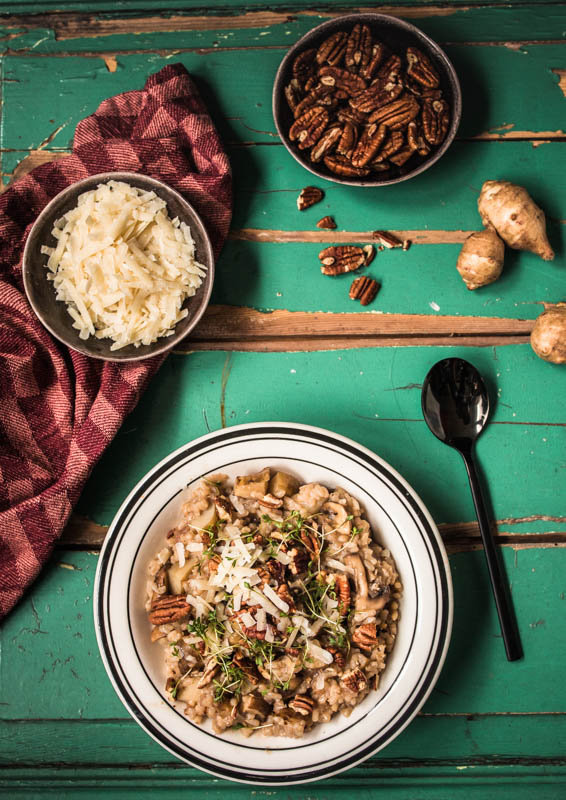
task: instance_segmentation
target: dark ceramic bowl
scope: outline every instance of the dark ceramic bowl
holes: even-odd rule
[[[141,360],[170,350],[194,328],[202,316],[208,304],[214,279],[214,261],[212,249],[205,227],[193,207],[178,193],[162,182],[140,174],[124,172],[109,172],[95,175],[77,182],[61,192],[48,204],[38,217],[31,230],[24,249],[22,268],[24,285],[28,300],[40,321],[54,337],[76,351],[95,358],[119,362]],[[195,243],[195,259],[207,267],[206,276],[194,296],[186,299],[183,307],[188,309],[188,315],[177,324],[173,335],[159,339],[150,345],[130,346],[111,352],[112,339],[99,339],[92,336],[85,340],[79,339],[79,333],[72,325],[73,321],[64,302],[57,300],[52,282],[47,280],[47,256],[40,253],[42,245],[55,246],[56,241],[51,232],[55,221],[77,205],[78,196],[109,180],[122,181],[144,190],[152,191],[166,202],[170,218],[177,217],[189,226]]]
[[[413,25],[395,17],[374,13],[365,13],[340,16],[318,26],[305,35],[290,49],[281,63],[275,79],[272,102],[275,125],[285,147],[300,164],[318,177],[338,183],[357,186],[383,186],[398,183],[418,175],[430,167],[442,157],[454,139],[460,122],[462,105],[460,84],[453,66],[443,50],[431,39]],[[440,77],[440,86],[451,113],[450,127],[443,143],[428,156],[414,156],[405,166],[392,168],[386,172],[364,178],[345,178],[330,172],[322,162],[314,164],[309,160],[307,152],[301,151],[295,143],[290,141],[288,133],[294,119],[285,97],[284,90],[292,78],[292,66],[295,59],[304,50],[317,47],[332,34],[342,30],[349,31],[357,23],[368,24],[374,37],[385,44],[394,52],[401,53],[409,46],[416,46],[428,56]]]

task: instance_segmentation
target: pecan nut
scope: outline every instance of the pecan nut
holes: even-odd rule
[[[291,573],[296,576],[307,570],[309,558],[307,552],[302,548],[293,547],[288,554],[292,560],[289,566]]]
[[[346,688],[355,693],[360,693],[366,689],[367,685],[367,680],[362,670],[358,668],[345,672],[342,677],[341,682]]]
[[[316,163],[322,160],[324,156],[331,153],[335,148],[341,136],[342,132],[341,127],[332,127],[327,130],[313,147],[310,153],[310,158],[312,162]]]
[[[368,63],[360,68],[359,74],[366,80],[371,80],[382,61],[385,54],[385,49],[382,43],[373,43],[372,50]]]
[[[428,99],[423,103],[422,119],[424,135],[427,141],[434,146],[441,144],[447,133],[449,125],[450,119],[449,109],[447,104],[444,100]]]
[[[285,565],[276,559],[271,558],[266,562],[265,566],[269,573],[271,578],[276,582],[274,583],[280,584],[284,579]]]
[[[371,303],[375,298],[379,290],[380,286],[378,282],[366,276],[355,278],[350,288],[349,295],[351,299],[359,299],[362,306],[365,306]]]
[[[347,575],[336,575],[334,581],[339,602],[338,609],[341,616],[345,616],[350,608],[351,600],[351,591],[349,581]]]
[[[307,716],[313,713],[315,702],[311,698],[306,695],[297,694],[294,699],[289,702],[289,708],[290,708],[297,713],[303,716]]]
[[[362,248],[351,245],[343,246],[331,246],[322,250],[319,254],[319,258],[321,262],[321,270],[323,274],[330,275],[337,275],[342,274],[356,270],[364,264],[365,259],[365,255]]]
[[[348,121],[344,123],[340,139],[335,150],[338,154],[349,158],[357,142],[358,132],[357,126],[352,122]]]
[[[300,535],[301,540],[309,553],[311,555],[317,558],[320,552],[320,543],[317,536],[313,531],[309,531],[301,530]]]
[[[365,254],[365,258],[364,265],[367,266],[372,263],[375,257],[376,252],[374,246],[369,243],[362,248]]]
[[[300,53],[295,59],[293,63],[292,70],[293,78],[303,87],[311,77],[315,75],[317,66],[315,57],[316,55],[316,49],[312,48]]]
[[[377,230],[373,232],[373,237],[382,245],[388,249],[392,249],[394,248],[401,247],[403,243],[391,233],[386,231]]]
[[[413,95],[405,94],[400,97],[396,100],[379,108],[369,116],[369,122],[374,123],[385,124],[392,131],[403,129],[417,116],[420,110],[420,105]]]
[[[407,65],[407,75],[419,83],[427,88],[435,89],[440,85],[439,77],[432,65],[428,57],[418,49],[414,47],[409,47],[406,53]]]
[[[366,127],[352,155],[351,160],[353,166],[359,168],[363,168],[376,156],[386,137],[387,133],[387,125],[374,123]]]
[[[291,141],[297,141],[300,149],[304,149],[312,147],[321,137],[327,125],[329,118],[328,111],[322,106],[318,105],[308,109],[303,115],[296,119],[289,131],[289,137]]]
[[[283,583],[278,587],[276,591],[279,597],[288,605],[290,610],[294,610],[296,606],[295,605],[294,599],[287,584]]]
[[[301,92],[299,83],[296,79],[292,79],[290,83],[285,87],[284,92],[287,102],[294,115],[294,113],[298,105],[301,101]]]
[[[325,216],[319,220],[315,225],[320,229],[333,230],[337,228],[337,226],[332,216]]]
[[[414,154],[415,150],[411,147],[407,145],[389,158],[390,162],[394,164],[399,167],[403,166]]]
[[[190,607],[184,595],[159,595],[152,603],[149,615],[149,621],[154,625],[160,625],[175,622],[186,618],[190,612]]]
[[[214,677],[218,674],[219,670],[219,666],[214,659],[209,661],[204,671],[202,676],[197,684],[197,688],[202,688],[206,686],[211,683]]]
[[[333,89],[323,84],[317,84],[297,105],[293,113],[296,119],[303,115],[308,109],[318,105],[328,108],[336,105],[336,100],[331,93]]]
[[[345,53],[348,34],[342,31],[338,31],[332,35],[321,44],[316,53],[316,62],[320,65],[327,63],[331,65],[338,65]]]
[[[267,494],[262,498],[257,500],[258,504],[270,510],[275,510],[280,508],[283,504],[283,499],[277,498],[271,494]]]
[[[366,623],[356,628],[352,636],[352,642],[362,649],[368,651],[374,648],[378,642],[376,623]]]
[[[367,89],[350,99],[349,103],[351,107],[359,112],[368,114],[373,112],[383,105],[394,101],[400,96],[403,90],[403,84],[399,77],[397,76],[391,79],[385,78],[377,79]]]
[[[230,617],[230,622],[237,623],[244,637],[251,639],[264,640],[266,635],[266,630],[260,631],[257,630],[257,624],[249,627],[244,624],[240,617],[246,613],[252,613],[261,607],[258,605],[242,609],[231,616]]]
[[[371,31],[367,25],[356,24],[350,33],[347,40],[344,61],[346,68],[352,72],[358,72],[368,64],[372,55],[372,42]]]
[[[368,175],[370,171],[369,168],[358,168],[353,166],[347,157],[340,155],[329,155],[324,158],[324,163],[327,167],[330,170],[336,174],[345,177],[364,177]]]
[[[366,89],[367,85],[365,80],[361,77],[347,70],[334,66],[324,66],[319,71],[319,78],[322,85],[342,90],[348,94],[346,95],[352,96]]]
[[[334,661],[333,663],[335,664],[337,668],[342,669],[346,663],[346,659],[345,655],[343,651],[333,646],[325,646],[325,649],[332,654]]]
[[[301,211],[307,209],[322,200],[324,196],[323,191],[317,187],[312,186],[308,186],[302,189],[297,199],[297,208]]]
[[[385,141],[381,149],[378,153],[374,160],[373,167],[382,162],[388,159],[402,148],[405,141],[404,135],[402,131],[391,131]]]

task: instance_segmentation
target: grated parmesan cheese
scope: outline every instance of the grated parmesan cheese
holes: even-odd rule
[[[176,542],[175,547],[178,559],[178,565],[182,568],[185,564],[185,545],[181,542]]]
[[[202,282],[206,268],[195,260],[195,248],[189,226],[168,216],[166,203],[153,192],[142,190],[123,182],[110,181],[78,196],[78,205],[56,221],[52,233],[57,242],[55,247],[42,246],[41,252],[49,257],[46,265],[58,299],[64,302],[81,339],[91,336],[113,339],[111,350],[117,350],[128,345],[148,345],[160,338],[172,335],[175,325],[189,313],[182,306],[186,298],[193,296]]]

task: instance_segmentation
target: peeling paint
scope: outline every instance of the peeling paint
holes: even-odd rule
[[[118,65],[117,58],[113,55],[103,55],[101,56],[106,66],[107,70],[111,73],[116,72]]]

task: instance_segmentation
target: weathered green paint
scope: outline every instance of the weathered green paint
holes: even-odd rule
[[[284,7],[269,6],[279,16],[270,23],[261,14],[265,9],[265,4],[256,9],[256,16],[248,19],[245,27],[235,29],[217,17],[233,17],[229,10],[218,4],[211,8],[197,7],[194,13],[200,17],[211,16],[212,30],[179,31],[173,23],[171,31],[142,33],[133,36],[123,33],[112,33],[102,36],[78,38],[57,38],[54,21],[37,21],[31,29],[3,26],[0,18],[0,35],[10,35],[10,39],[0,43],[2,50],[12,52],[30,51],[36,54],[52,53],[109,52],[123,53],[133,50],[149,50],[156,51],[203,48],[232,48],[288,46],[318,24],[332,17],[334,12],[318,7],[306,14],[306,4],[292,8],[292,4],[285,3]],[[468,6],[447,11],[445,3],[441,13],[422,7],[415,15],[415,4],[409,4],[410,8],[404,15],[401,7],[395,12],[440,42],[499,42],[560,40],[566,35],[563,29],[564,9],[562,5],[541,3],[521,6]],[[131,20],[132,25],[136,25],[136,16],[121,12],[112,4],[118,18]],[[159,17],[159,7],[152,2],[151,16]],[[165,16],[179,16],[181,9],[176,4],[175,11]],[[95,17],[105,20],[110,16],[98,13]],[[340,3],[343,9],[349,3]],[[99,0],[96,9],[101,10]],[[85,11],[92,12],[90,5]]]
[[[234,228],[312,230],[319,217],[331,212],[342,230],[404,229],[471,230],[481,226],[475,204],[482,181],[500,176],[525,185],[551,218],[549,229],[558,259],[549,265],[528,254],[507,254],[505,274],[495,286],[467,293],[454,269],[457,245],[414,246],[408,253],[380,253],[368,271],[384,284],[373,308],[378,312],[469,315],[534,318],[545,301],[564,299],[563,271],[565,190],[560,169],[565,142],[464,141],[488,131],[512,138],[533,130],[538,140],[564,130],[564,96],[556,70],[565,70],[566,5],[532,2],[527,5],[470,6],[469,2],[424,2],[415,23],[446,46],[463,82],[465,112],[458,141],[439,165],[411,182],[387,189],[359,191],[327,184],[325,202],[299,215],[294,197],[311,179],[278,144],[271,116],[271,85],[285,48],[333,11],[329,1],[311,10],[297,1],[223,0],[205,7],[201,0],[180,0],[173,8],[162,0],[98,1],[95,10],[106,18],[143,14],[239,15],[247,11],[279,11],[283,16],[272,25],[210,30],[58,39],[47,20],[29,32],[0,28],[2,59],[1,171],[5,181],[30,148],[68,149],[76,123],[108,95],[142,86],[147,74],[178,59],[194,74],[229,148],[236,185]],[[564,660],[565,548],[503,548],[525,649],[523,662],[506,663],[481,552],[451,555],[456,607],[454,636],[442,677],[420,716],[387,750],[361,767],[318,785],[283,789],[235,786],[182,766],[141,731],[116,698],[98,655],[92,621],[92,593],[97,554],[59,550],[30,592],[0,630],[0,793],[7,797],[164,797],[184,795],[204,800],[311,799],[453,800],[460,797],[556,800],[566,792]],[[565,370],[540,362],[527,345],[498,348],[409,348],[285,354],[209,353],[170,356],[96,469],[80,501],[78,512],[107,525],[126,493],[155,462],[188,440],[221,426],[222,371],[231,368],[224,398],[227,424],[280,418],[322,425],[366,444],[399,469],[420,493],[439,523],[473,520],[473,510],[460,457],[434,440],[420,417],[420,383],[433,361],[452,354],[469,358],[486,374],[497,407],[477,450],[490,487],[495,516],[513,533],[565,532]],[[318,273],[318,244],[267,244],[231,241],[219,261],[213,302],[259,308],[338,312],[358,310],[347,298],[348,279],[326,279]],[[93,4],[75,0],[62,3],[0,1],[0,14],[61,10],[93,13]],[[96,54],[116,53],[118,70],[111,72]],[[356,7],[354,0],[340,0],[339,8]],[[391,0],[390,6],[416,5]]]
[[[229,141],[272,142],[277,139],[271,112],[271,93],[276,70],[286,51],[285,47],[279,46],[274,49],[256,48],[245,50],[221,49],[164,56],[153,53],[138,53],[119,57],[120,68],[111,74],[100,57],[68,55],[64,58],[8,55],[4,67],[4,116],[2,147],[19,149],[37,146],[59,126],[65,125],[50,141],[50,147],[68,147],[77,122],[109,95],[141,87],[148,73],[156,71],[173,59],[184,64],[196,79],[225,139]],[[564,68],[563,45],[530,44],[518,50],[503,46],[447,46],[447,52],[462,80],[464,99],[464,113],[459,136],[468,137],[509,126],[508,131],[558,131],[563,129],[565,98],[558,85],[559,77],[551,70]],[[521,87],[521,103],[509,88],[510,84]],[[25,114],[26,126],[20,125]],[[491,101],[485,102],[487,91]]]
[[[435,440],[422,419],[419,387],[429,367],[440,358],[455,355],[471,359],[485,374],[497,405],[493,419],[500,424],[491,425],[479,441],[478,452],[489,481],[496,519],[537,515],[564,516],[564,486],[566,426],[551,424],[561,421],[566,371],[538,360],[528,345],[494,349],[458,348],[384,348],[336,352],[277,354],[237,353],[207,353],[169,357],[95,470],[79,503],[78,511],[106,525],[129,490],[157,461],[182,444],[202,434],[220,427],[221,377],[227,357],[231,368],[225,395],[226,418],[229,425],[262,420],[297,421],[327,427],[367,445],[392,464],[416,487],[438,522],[460,522],[475,518],[463,467],[456,453]],[[554,521],[546,530],[561,530]]]
[[[563,621],[566,610],[566,548],[513,550],[505,547],[504,558],[517,611],[525,659],[510,664],[506,661],[482,552],[460,553],[450,557],[455,589],[455,625],[450,648],[441,678],[422,711],[428,714],[469,714],[566,712],[566,693],[562,669],[566,656],[566,640],[563,635]],[[128,716],[118,700],[98,656],[92,617],[92,592],[97,555],[84,552],[60,551],[18,608],[7,619],[0,632],[3,657],[0,671],[2,690],[1,720],[123,719]],[[408,738],[409,750],[403,750],[401,739],[394,758],[415,757],[416,737]],[[530,738],[516,744],[518,754],[532,755]],[[18,760],[35,761],[25,750]],[[473,735],[465,754],[474,754]],[[424,752],[432,757],[433,739]],[[423,716],[420,725],[436,724]]]

